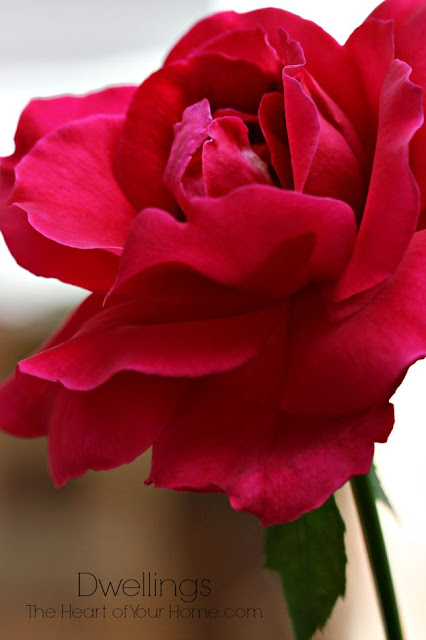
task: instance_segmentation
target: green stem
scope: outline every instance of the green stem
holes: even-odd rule
[[[371,567],[374,576],[377,593],[381,609],[387,640],[403,640],[400,620],[385,544],[376,506],[376,501],[370,475],[354,477],[351,481],[351,485],[362,527]]]

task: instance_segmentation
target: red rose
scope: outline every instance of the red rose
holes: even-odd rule
[[[50,467],[56,485],[82,474],[88,469],[105,469],[129,462],[153,444],[152,470],[148,482],[179,490],[226,491],[234,508],[256,513],[265,525],[293,519],[321,504],[351,476],[368,472],[375,441],[385,441],[394,423],[389,400],[411,364],[426,353],[426,236],[419,221],[420,199],[426,198],[422,89],[410,80],[411,66],[395,58],[392,21],[380,19],[396,16],[396,52],[414,68],[413,81],[425,85],[426,57],[421,42],[426,27],[426,2],[387,2],[341,46],[316,25],[274,8],[239,15],[223,12],[200,22],[174,47],[163,68],[134,89],[107,90],[84,98],[62,98],[30,103],[19,123],[14,157],[4,159],[2,231],[17,262],[39,275],[54,276],[93,292],[59,333],[36,355],[18,364],[17,376],[2,388],[2,429],[26,437],[48,434]]]

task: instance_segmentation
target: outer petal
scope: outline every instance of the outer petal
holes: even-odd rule
[[[190,386],[188,381],[147,377],[132,373],[121,373],[100,387],[89,392],[78,392],[59,388],[51,412],[49,431],[49,457],[50,467],[56,486],[61,486],[71,477],[80,476],[89,469],[108,469],[128,463],[144,452],[185,403]]]
[[[173,377],[196,377],[228,370],[240,365],[256,355],[282,318],[282,312],[279,307],[272,307],[237,316],[191,321],[171,322],[154,314],[145,300],[143,305],[118,305],[97,315],[93,328],[90,322],[70,341],[44,351],[20,363],[19,368],[21,373],[55,382],[60,382],[69,389],[78,390],[92,389],[103,383],[116,373],[123,370]]]
[[[402,21],[404,20],[411,21],[416,13],[424,8],[424,0],[387,0],[382,3],[372,12],[371,16],[379,18],[390,19],[394,19],[398,21]]]
[[[56,394],[56,389],[55,385],[40,383],[36,380],[28,381],[25,389],[21,388],[14,376],[0,386],[0,428],[5,431],[14,435],[24,437],[35,437],[47,434],[48,424],[52,404]],[[49,348],[70,338],[80,327],[85,321],[102,308],[102,297],[94,296],[89,296],[77,309],[61,328],[46,344],[44,348]]]
[[[2,384],[0,388],[0,400],[1,412],[0,429],[15,436],[27,438],[32,438],[46,435],[49,416],[54,390],[53,385],[42,394],[35,391],[29,393],[24,392],[13,377]]]
[[[324,198],[319,198],[263,185],[253,185],[237,189],[222,198],[196,198],[192,200],[187,223],[179,223],[160,210],[146,210],[139,215],[129,235],[115,287],[116,292],[136,291],[134,278],[143,271],[164,262],[177,262],[191,267],[209,278],[221,283],[261,295],[277,297],[289,295],[311,280],[332,279],[338,275],[350,255],[356,230],[353,212],[345,203]],[[142,239],[144,250],[140,250]]]
[[[109,88],[82,96],[74,96],[70,95],[52,98],[32,100],[21,114],[15,138],[16,152],[9,158],[4,159],[8,166],[14,166],[34,145],[40,139],[55,129],[60,127],[71,121],[98,114],[124,114],[136,87],[127,86]]]
[[[417,226],[419,211],[419,198],[418,189],[410,168],[409,159],[409,144],[415,132],[423,122],[423,116],[421,100],[421,89],[408,80],[411,69],[404,63],[397,60],[391,66],[382,90],[379,118],[379,125],[373,166],[365,209],[353,254],[344,275],[333,293],[335,299],[347,298],[382,282],[394,272],[400,262]]]
[[[222,285],[207,278],[191,267],[182,263],[166,261],[162,261],[140,273],[140,277],[111,290],[106,299],[105,308],[112,308],[117,304],[130,301],[130,308],[135,300],[150,300],[150,308],[139,306],[143,314],[144,322],[157,322],[166,319],[170,322],[176,322],[209,319],[244,314],[270,305],[271,301],[263,296],[257,296],[250,292],[239,292],[232,288]],[[127,289],[123,297],[121,289]],[[91,321],[91,326],[95,326]]]
[[[117,259],[113,254],[92,250],[81,251],[53,242],[38,232],[29,224],[27,214],[18,208],[0,205],[0,227],[10,251],[20,265],[38,275],[46,277],[55,277],[66,282],[94,291],[107,291],[115,277],[117,266]],[[14,155],[1,159],[0,184],[0,201],[5,202],[9,199],[14,180],[14,166],[33,146],[41,138],[70,121],[98,114],[123,114],[136,88],[123,86],[108,89],[83,96],[67,96],[45,99],[37,99],[30,102],[21,115],[15,137],[16,149]]]
[[[256,27],[249,29],[235,29],[221,33],[211,39],[208,39],[197,49],[202,52],[209,51],[224,54],[232,58],[245,60],[253,63],[258,66],[267,73],[279,73],[281,66],[277,53],[267,40],[264,30],[260,27]]]
[[[235,30],[261,28],[265,31],[272,46],[279,49],[279,30],[282,29],[288,33],[292,39],[300,42],[306,56],[308,70],[332,98],[357,122],[362,122],[364,106],[360,97],[360,83],[356,68],[346,50],[316,24],[291,13],[278,9],[267,8],[241,14],[230,11],[215,14],[197,23],[174,47],[166,60],[166,65],[196,53],[207,41],[227,32],[231,33]],[[252,56],[247,46],[247,57]]]
[[[47,238],[36,230],[29,224],[27,214],[18,207],[0,207],[0,227],[10,251],[19,265],[39,276],[58,278],[63,281],[95,292],[106,292],[114,282],[118,267],[118,257],[110,252],[99,250],[81,250],[62,245]]]
[[[119,253],[122,247],[135,212],[125,198],[115,180],[113,166],[118,138],[121,132],[123,120],[121,116],[96,116],[83,120],[74,122],[56,130],[41,140],[23,159],[15,169],[16,181],[9,201],[25,210],[33,227],[48,238],[68,246],[86,249],[104,248]]]
[[[166,488],[209,492],[222,491],[227,493],[234,509],[250,511],[258,516],[264,525],[278,524],[297,518],[305,512],[320,506],[330,495],[353,475],[367,472],[371,464],[374,439],[386,439],[393,422],[392,410],[385,407],[371,410],[365,414],[335,418],[305,418],[280,413],[277,404],[283,346],[282,336],[272,340],[260,356],[245,366],[228,374],[209,378],[201,382],[191,404],[154,442],[151,474],[147,482]],[[204,432],[200,438],[200,424]]]
[[[289,332],[286,369],[283,384],[282,407],[284,411],[305,415],[335,415],[361,412],[372,406],[380,406],[391,397],[411,364],[426,355],[426,316],[425,311],[426,289],[426,231],[416,233],[399,268],[394,275],[369,303],[342,321],[333,321],[327,306],[316,291],[302,293],[294,305]]]
[[[426,6],[424,0],[388,0],[383,3],[373,12],[372,16],[376,18],[395,20],[395,55],[409,64],[413,68],[412,81],[418,84],[426,90],[426,54],[424,44],[426,28]],[[422,216],[420,224],[423,229],[426,225],[426,158],[425,154],[426,144],[426,126],[423,126],[414,137],[411,149],[411,164],[421,191],[421,204]],[[423,92],[423,107],[426,111],[426,91]]]

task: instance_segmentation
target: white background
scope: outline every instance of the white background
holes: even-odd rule
[[[245,0],[155,0],[121,0],[115,3],[104,0],[75,0],[68,2],[49,0],[16,0],[12,3],[0,0],[0,155],[7,155],[13,151],[13,136],[19,114],[30,97],[83,92],[114,83],[140,83],[146,75],[160,65],[167,48],[198,18],[216,10],[229,9],[243,11],[269,5],[269,2]],[[385,510],[381,510],[407,632],[407,640],[423,640],[426,628],[424,575],[426,570],[426,466],[424,462],[426,447],[426,406],[425,397],[426,367],[420,363],[413,367],[396,396],[396,426],[388,444],[377,446],[377,459],[383,482],[399,516],[398,521]],[[2,318],[12,323],[27,323],[51,307],[81,299],[86,293],[56,281],[35,277],[16,266],[5,246],[0,244],[0,293]],[[346,4],[338,1],[287,0],[281,7],[316,21],[342,42],[375,6],[374,2],[363,0]],[[353,622],[342,640],[381,640],[371,583],[354,598]],[[362,580],[369,579],[362,573]]]

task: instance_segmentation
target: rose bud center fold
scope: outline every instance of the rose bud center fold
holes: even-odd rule
[[[269,48],[276,63],[280,57],[282,66],[277,70],[274,83],[277,89],[265,93],[261,96],[254,113],[244,112],[235,107],[218,104],[213,96],[208,96],[184,108],[180,121],[173,126],[174,135],[164,176],[164,183],[176,200],[184,216],[190,199],[196,197],[221,197],[238,188],[252,184],[261,184],[344,201],[352,207],[359,223],[362,217],[368,182],[366,175],[369,164],[355,129],[346,116],[305,69],[304,55],[300,45],[292,41],[281,31],[280,50]]]

